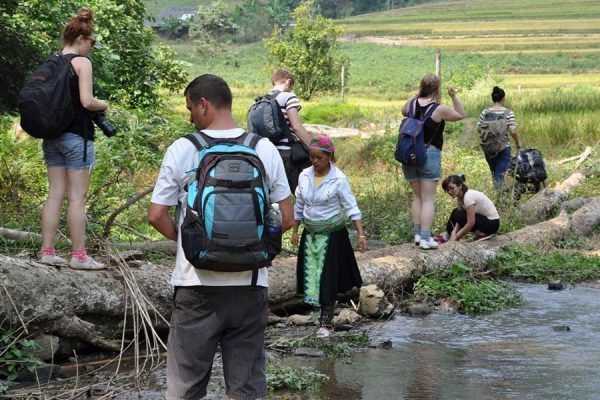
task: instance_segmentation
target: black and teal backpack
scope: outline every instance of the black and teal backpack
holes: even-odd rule
[[[264,166],[257,154],[255,148],[261,137],[247,132],[236,138],[218,139],[212,138],[201,132],[184,136],[197,147],[199,161],[193,181],[187,185],[187,205],[181,229],[182,248],[187,259],[195,268],[225,272],[233,272],[255,270],[268,265],[275,255],[268,245],[268,216],[270,208],[269,193]]]

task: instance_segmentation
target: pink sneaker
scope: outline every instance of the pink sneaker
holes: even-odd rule
[[[437,243],[442,244],[448,241],[447,240],[443,235],[438,235],[433,238]]]
[[[479,235],[476,235],[472,242],[475,242],[484,241],[489,239],[493,237],[495,235],[493,234],[489,235],[483,234]]]

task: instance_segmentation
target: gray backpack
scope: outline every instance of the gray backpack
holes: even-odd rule
[[[486,111],[482,122],[481,119],[477,125],[480,135],[480,145],[484,153],[494,156],[496,155],[504,149],[509,141],[508,134],[509,134],[508,117],[511,111],[507,109],[501,114],[500,114],[487,110]]]
[[[277,144],[283,139],[290,138],[290,130],[286,119],[276,98],[281,91],[274,91],[270,93],[255,99],[255,103],[251,106],[248,112],[248,132],[254,133],[258,135],[269,139],[272,143]],[[294,141],[291,137],[290,144]]]

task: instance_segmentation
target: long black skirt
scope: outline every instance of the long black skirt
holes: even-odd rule
[[[329,240],[325,255],[323,268],[320,283],[319,301],[322,306],[335,304],[338,294],[343,294],[355,287],[361,287],[362,281],[352,246],[349,238],[348,231],[345,227],[340,230],[329,234]],[[309,233],[304,229],[302,233],[297,261],[297,288],[299,294],[304,294],[305,262],[305,254],[306,238]]]

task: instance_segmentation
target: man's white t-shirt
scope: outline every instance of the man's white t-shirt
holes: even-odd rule
[[[467,207],[474,205],[475,214],[479,214],[484,216],[490,220],[495,220],[500,218],[496,208],[491,200],[483,193],[479,191],[471,189],[469,189],[465,192],[462,203],[461,205],[459,201],[459,206],[466,210]]]
[[[176,222],[179,230],[185,214],[185,208],[187,201],[184,187],[198,164],[198,152],[192,142],[184,138],[179,138],[166,151],[152,196],[151,202],[159,205],[172,206],[182,205],[182,209]],[[195,269],[186,259],[182,249],[180,232],[178,232],[176,263],[171,279],[171,284],[175,286],[246,286],[251,284],[252,271],[232,272],[220,272]],[[275,146],[268,139],[260,139],[256,146],[256,151],[265,168],[266,176],[270,192],[269,199],[271,203],[282,201],[291,195],[282,160]],[[214,138],[233,138],[242,135],[244,131],[239,128],[227,130],[203,130],[207,135]],[[268,272],[266,267],[258,270],[257,286],[268,287]]]

